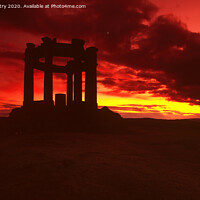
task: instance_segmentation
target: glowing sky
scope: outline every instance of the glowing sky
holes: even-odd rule
[[[187,24],[189,30],[196,32],[199,32],[200,30],[200,14],[199,10],[200,6],[200,1],[198,0],[190,0],[192,1],[186,0],[151,0],[159,7],[159,11],[158,14],[163,14],[172,13],[180,19],[185,23]]]
[[[59,42],[70,42],[72,38],[80,38],[86,41],[85,47],[93,45],[99,48],[98,57],[98,107],[107,106],[114,111],[118,112],[125,117],[147,117],[173,119],[182,118],[200,118],[200,81],[199,77],[200,67],[200,20],[200,2],[196,0],[185,1],[183,0],[154,0],[150,1],[142,0],[125,0],[113,1],[94,0],[96,1],[79,1],[80,4],[87,4],[87,9],[50,9],[0,10],[1,17],[0,22],[1,29],[0,34],[0,116],[7,116],[12,108],[22,105],[23,99],[23,66],[24,50],[28,41],[40,45],[42,36],[56,37]],[[41,100],[43,97],[43,73],[35,70],[35,80],[34,87],[35,95],[34,100]],[[54,74],[54,93],[66,93],[66,75]],[[63,0],[55,0],[59,3],[67,2]],[[42,2],[48,3],[53,1],[43,0]],[[36,3],[32,0],[29,0],[28,3]],[[1,4],[6,3],[6,0],[2,0]],[[74,4],[74,1],[68,1],[68,3]]]

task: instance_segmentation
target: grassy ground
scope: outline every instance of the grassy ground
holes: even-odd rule
[[[200,200],[200,139],[199,122],[162,121],[136,120],[127,120],[127,125],[129,125],[130,133],[123,134],[87,133],[47,133],[8,135],[4,134],[0,136],[0,199],[5,200],[91,200],[137,200],[141,199],[150,200],[174,200]]]

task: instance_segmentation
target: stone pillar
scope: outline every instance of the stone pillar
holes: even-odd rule
[[[46,105],[48,105],[52,106],[53,104],[53,78],[52,73],[48,67],[52,65],[53,57],[52,49],[53,41],[51,39],[46,37],[42,39],[44,43],[43,43],[45,55],[45,63],[44,80],[44,101]]]
[[[80,63],[76,63],[74,75],[74,101],[75,103],[79,103],[82,102],[82,73]]]
[[[73,83],[72,76],[73,76],[72,72],[68,72],[67,75],[67,105],[69,108],[72,104],[73,98]]]
[[[98,49],[94,47],[91,47],[86,49],[85,63],[86,67],[86,71],[85,88],[85,100],[88,107],[92,109],[97,109],[97,74],[96,70],[97,64],[97,54]]]
[[[34,87],[33,83],[34,79],[33,74],[33,68],[36,61],[35,50],[35,45],[31,43],[27,43],[27,47],[25,53],[25,62],[24,79],[24,97],[23,106],[27,108],[31,108],[33,103],[34,97]]]
[[[45,69],[44,76],[44,99],[45,103],[49,104],[49,105],[53,103],[53,81],[52,72],[47,69]],[[52,63],[45,60],[46,66],[47,67]]]
[[[74,72],[74,103],[77,105],[81,104],[82,100],[82,64],[81,62],[83,58],[84,54],[84,40],[76,39],[72,39],[72,51],[74,59],[74,64],[73,68]]]

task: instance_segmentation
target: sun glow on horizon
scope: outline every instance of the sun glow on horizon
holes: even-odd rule
[[[156,114],[162,114],[163,118],[172,119],[183,118],[187,118],[200,117],[199,112],[200,114],[200,106],[198,105],[190,105],[189,103],[183,102],[170,101],[165,97],[154,97],[150,94],[147,93],[143,94],[136,94],[130,97],[126,98],[105,95],[99,94],[98,97],[98,103],[99,107],[107,106],[108,107],[112,110],[120,113],[121,114],[126,113],[133,114],[132,117],[134,117],[134,114],[143,114],[154,113],[156,118]]]

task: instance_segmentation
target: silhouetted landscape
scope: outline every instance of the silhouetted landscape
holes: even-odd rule
[[[8,134],[6,130],[10,126],[7,124],[8,118],[1,118],[1,129],[4,130],[1,134],[0,144],[1,166],[0,174],[1,180],[0,186],[2,199],[35,199],[39,200],[48,199],[78,199],[120,199],[199,199],[200,193],[199,189],[200,183],[200,144],[200,119],[177,120],[135,119],[123,119],[123,123],[127,126],[128,131],[119,133],[99,132],[60,132],[12,133]]]
[[[1,167],[0,174],[1,180],[0,185],[1,199],[20,200],[69,199],[73,200],[88,199],[102,200],[111,199],[119,200],[126,199],[199,199],[200,193],[200,155],[200,119],[174,120],[161,120],[148,118],[136,119],[127,119],[112,111],[107,107],[98,108],[97,99],[97,77],[96,73],[97,61],[97,48],[91,47],[84,49],[84,41],[79,39],[72,39],[72,44],[57,43],[55,39],[45,37],[42,44],[37,47],[31,43],[27,43],[25,54],[24,87],[24,97],[23,106],[13,109],[7,118],[0,118],[1,133],[0,138],[0,153]],[[55,94],[55,105],[53,98],[52,72],[67,73],[67,94]],[[44,72],[44,100],[34,101],[33,77],[34,67]],[[54,55],[66,57],[70,57],[74,59],[67,62],[66,66],[55,66],[52,62]],[[86,72],[85,83],[85,101],[82,100],[82,71]],[[40,58],[45,58],[45,63],[40,62]]]

